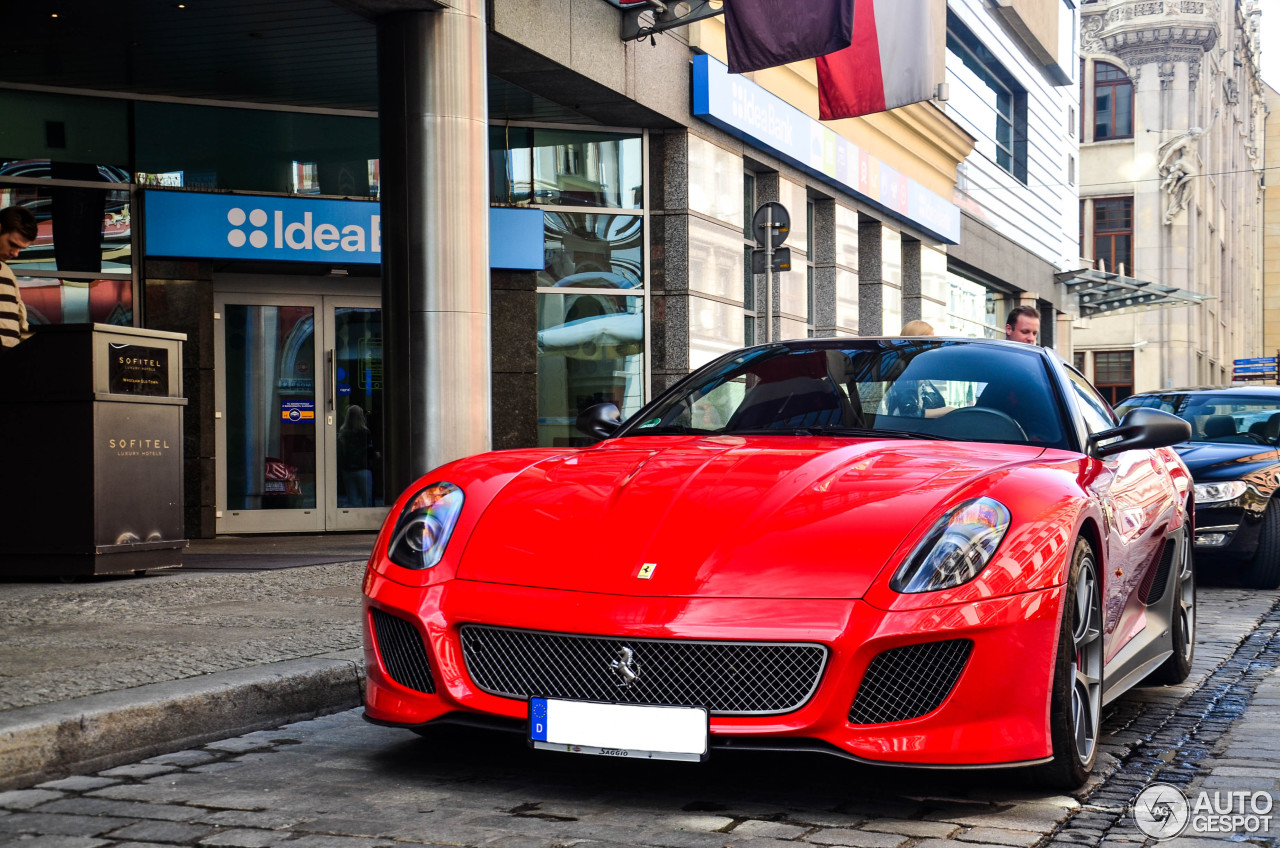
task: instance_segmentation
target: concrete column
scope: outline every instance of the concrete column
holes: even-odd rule
[[[876,219],[860,215],[858,240],[859,250],[859,336],[878,336],[884,334],[883,319],[884,276],[883,253],[883,225]]]
[[[446,0],[441,11],[396,13],[377,19],[382,176],[383,338],[386,409],[384,428],[386,497],[390,502],[411,482],[437,465],[490,448],[490,299],[488,257],[488,194],[486,36],[483,0]]]
[[[922,246],[919,240],[903,238],[902,246],[902,325],[914,320],[925,320],[925,311],[922,301]],[[884,327],[884,334],[896,334],[900,327]],[[935,327],[935,331],[942,335],[941,328]]]
[[[819,200],[814,203],[813,231],[809,235],[814,272],[813,299],[814,337],[834,337],[836,333],[836,251],[835,202],[831,200]]]

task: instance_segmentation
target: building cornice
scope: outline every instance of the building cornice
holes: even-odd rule
[[[1117,57],[1131,69],[1153,62],[1190,62],[1200,60],[1220,39],[1219,0],[1119,0],[1108,5],[1103,10],[1082,16],[1081,31],[1081,52],[1086,53],[1105,53]]]

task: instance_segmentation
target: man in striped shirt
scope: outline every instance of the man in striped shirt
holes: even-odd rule
[[[19,255],[20,251],[30,246],[37,236],[37,223],[30,211],[17,205],[0,210],[0,346],[7,348],[14,346],[29,334],[26,310],[21,298],[14,273],[6,263]]]

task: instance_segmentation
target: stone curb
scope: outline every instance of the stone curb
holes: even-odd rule
[[[363,680],[362,652],[357,649],[310,658],[286,661],[94,695],[54,704],[36,705],[0,713],[0,792],[78,773],[87,773],[245,733],[354,708],[361,703]]]

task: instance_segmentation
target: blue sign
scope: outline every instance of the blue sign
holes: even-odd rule
[[[817,178],[857,196],[891,216],[927,232],[945,243],[959,243],[962,224],[959,207],[874,157],[828,127],[749,80],[729,73],[726,66],[705,53],[693,57],[693,114],[759,148],[766,149]]]
[[[281,416],[283,420],[297,422],[305,420],[313,421],[315,417],[315,404],[313,400],[291,400],[281,402]]]
[[[376,202],[149,190],[145,192],[145,221],[146,253],[151,256],[357,264],[381,264],[381,206]],[[543,213],[535,209],[490,208],[490,267],[520,270],[543,270],[545,263]]]
[[[1275,373],[1278,367],[1274,364],[1250,365],[1234,365],[1234,373]]]
[[[1275,365],[1278,359],[1274,357],[1267,357],[1238,359],[1234,360],[1234,366],[1257,365]]]

